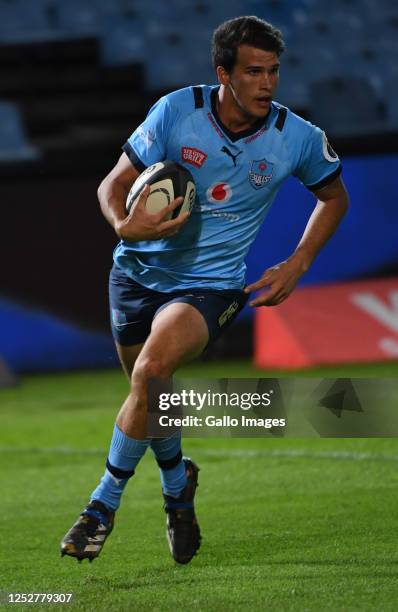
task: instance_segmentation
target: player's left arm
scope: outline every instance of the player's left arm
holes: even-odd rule
[[[302,237],[294,253],[286,260],[266,270],[259,280],[245,288],[246,293],[265,288],[268,289],[250,303],[251,306],[272,306],[280,304],[290,295],[300,278],[308,269],[318,253],[334,233],[347,210],[349,202],[347,191],[342,180],[339,177],[323,188],[313,192],[318,200],[314,209],[308,221]]]

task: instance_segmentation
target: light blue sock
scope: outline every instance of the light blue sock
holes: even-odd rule
[[[171,437],[162,439],[152,439],[151,444],[151,448],[154,454],[160,469],[160,477],[163,492],[167,495],[177,498],[185,487],[187,483],[185,464],[182,458],[181,447],[181,433]]]
[[[142,440],[136,440],[129,437],[121,431],[115,423],[109,454],[106,464],[106,470],[97,488],[93,491],[90,501],[96,500],[101,502],[109,509],[114,511],[119,507],[121,496],[129,478],[133,475],[136,467],[146,451],[150,443],[150,439]]]

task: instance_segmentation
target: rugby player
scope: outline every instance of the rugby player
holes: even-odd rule
[[[99,187],[98,194],[102,212],[121,240],[115,250],[109,286],[112,328],[120,361],[130,382],[130,391],[116,419],[105,472],[98,487],[92,492],[89,503],[61,543],[61,554],[91,560],[98,556],[112,528],[123,490],[149,446],[159,466],[167,520],[167,535],[172,556],[179,563],[188,563],[200,547],[200,532],[194,509],[194,497],[198,479],[198,466],[182,455],[180,434],[161,439],[149,439],[146,434],[147,384],[150,379],[167,379],[183,364],[195,358],[222,333],[243,307],[250,292],[265,289],[249,303],[254,307],[278,305],[287,298],[324,244],[335,231],[348,206],[348,197],[341,179],[341,164],[322,131],[273,100],[279,77],[280,57],[284,48],[281,32],[270,24],[253,16],[223,22],[214,32],[212,54],[219,85],[187,87],[164,96],[151,108],[147,117],[125,143],[120,159]],[[245,287],[245,256],[283,181],[293,174],[316,196],[317,201],[300,242],[287,260],[268,268],[257,282]],[[180,163],[191,171],[197,186],[197,201],[190,215],[185,213],[173,220],[164,220],[170,209],[151,215],[144,208],[150,187],[143,188],[136,207],[127,215],[125,208],[126,197],[135,180],[146,167],[166,159]],[[180,197],[170,205],[173,210],[182,203]]]

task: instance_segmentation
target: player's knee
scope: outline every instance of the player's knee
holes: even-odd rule
[[[172,375],[171,367],[166,361],[156,357],[144,357],[137,360],[133,368],[132,379],[137,378],[142,381],[147,381],[153,378],[158,378],[163,379]]]

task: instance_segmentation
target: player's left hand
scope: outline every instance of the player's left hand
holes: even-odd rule
[[[267,269],[259,280],[249,285],[244,289],[245,293],[249,293],[267,287],[269,288],[255,299],[248,304],[253,307],[278,305],[286,299],[293,290],[302,274],[305,270],[301,262],[293,255],[291,258]]]

